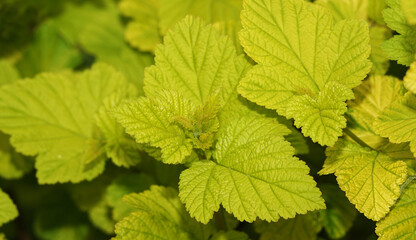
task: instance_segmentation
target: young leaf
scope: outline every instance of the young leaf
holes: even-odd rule
[[[334,173],[337,177],[337,181],[341,189],[346,192],[346,196],[356,207],[361,212],[368,218],[374,220],[379,220],[387,214],[390,208],[395,202],[400,195],[400,185],[407,179],[407,165],[402,161],[395,161],[383,153],[370,150],[348,141],[344,140],[339,140],[334,147],[327,148],[326,152],[327,158],[320,174],[329,174]]]
[[[245,52],[259,64],[252,69],[240,83],[238,90],[244,97],[258,104],[277,111],[281,115],[294,119],[296,127],[302,127],[302,133],[322,145],[332,146],[342,133],[342,129],[347,125],[343,114],[346,110],[345,100],[353,98],[351,88],[359,85],[371,68],[371,63],[368,59],[370,53],[368,29],[365,22],[356,20],[344,20],[334,24],[331,15],[321,7],[299,0],[278,1],[273,0],[268,3],[251,0],[244,0],[244,9],[241,15],[243,29],[239,35]]]
[[[212,224],[204,225],[197,222],[189,216],[179,199],[175,189],[158,186],[152,186],[151,189],[142,193],[126,195],[124,199],[135,211],[118,223],[115,228],[116,235],[115,240],[121,240],[140,239],[147,240],[156,239],[189,240],[198,239],[207,240],[213,232]]]
[[[18,212],[16,207],[12,201],[9,196],[0,189],[0,226],[7,222],[8,222],[12,220],[18,216]]]
[[[395,143],[410,142],[410,146],[411,150],[416,157],[416,96],[410,93],[407,93],[404,98],[391,104],[388,108],[381,112],[379,116],[374,123],[374,126],[376,133],[384,137],[388,137],[391,142]]]
[[[33,79],[18,82],[3,86],[0,90],[0,129],[11,136],[11,143],[18,151],[28,155],[38,155],[36,162],[37,176],[40,183],[77,182],[87,179],[91,179],[101,173],[104,167],[104,163],[98,154],[95,162],[88,160],[86,154],[89,147],[86,143],[93,138],[94,126],[94,116],[105,97],[116,91],[130,87],[122,75],[107,65],[97,64],[90,70],[79,75],[51,74],[42,74]]]
[[[179,185],[180,196],[190,214],[202,223],[206,223],[213,217],[213,213],[219,209],[221,203],[228,212],[241,221],[253,222],[257,217],[269,221],[277,221],[280,217],[287,218],[294,217],[296,213],[305,213],[312,210],[325,208],[321,194],[311,176],[308,175],[309,169],[304,163],[293,156],[295,150],[284,140],[283,136],[289,133],[288,129],[271,119],[246,116],[236,120],[220,131],[213,155],[215,161],[202,161],[194,162],[189,169],[182,172]]]
[[[316,212],[312,212],[304,215],[297,215],[295,218],[286,220],[282,219],[275,223],[257,222],[255,224],[255,231],[261,234],[260,239],[263,240],[316,240],[321,229],[322,229],[322,225]]]
[[[405,12],[403,12],[404,6],[401,5],[402,0],[388,0],[386,2],[389,7],[383,11],[383,16],[385,21],[390,28],[395,31],[399,33],[399,35],[396,35],[392,38],[383,43],[382,47],[383,49],[390,59],[395,60],[400,64],[408,66],[414,61],[414,57],[416,52],[416,25],[413,25],[406,20]]]
[[[137,100],[128,102],[114,109],[113,114],[121,125],[126,128],[127,133],[135,137],[136,141],[140,143],[148,143],[154,147],[161,148],[163,162],[172,164],[182,163],[186,157],[191,155],[193,146],[190,139],[186,137],[184,130],[181,127],[174,123],[175,117],[191,118],[195,106],[191,102],[184,99],[178,92],[172,91],[162,91],[158,97],[142,97]]]
[[[416,183],[412,183],[404,190],[402,195],[389,214],[382,220],[377,223],[376,232],[379,237],[379,240],[394,240],[415,239],[416,237]]]
[[[4,85],[5,84],[11,83],[20,78],[18,71],[14,68],[12,64],[4,60],[0,60],[0,86]]]

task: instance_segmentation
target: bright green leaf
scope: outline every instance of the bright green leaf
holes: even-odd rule
[[[396,240],[415,239],[416,237],[416,183],[412,183],[404,190],[402,195],[389,214],[382,220],[377,223],[376,233],[379,237],[379,240]]]
[[[273,0],[268,3],[251,0],[245,0],[244,9],[241,16],[243,27],[240,38],[246,53],[259,64],[250,71],[240,83],[238,90],[244,97],[258,104],[277,111],[281,115],[295,119],[295,125],[302,128],[303,133],[322,145],[332,146],[341,134],[346,121],[342,114],[347,110],[344,101],[353,98],[351,88],[359,85],[371,68],[371,62],[367,59],[370,54],[368,28],[364,21],[350,20],[340,21],[334,25],[331,15],[321,7],[299,0],[278,1]],[[310,117],[306,118],[299,111],[306,111]]]
[[[0,189],[0,226],[7,222],[8,222],[12,220],[18,216],[18,212],[16,207],[12,201],[9,196]]]
[[[385,154],[371,150],[345,140],[339,140],[334,147],[327,148],[326,152],[327,158],[320,174],[329,174],[334,173],[340,188],[347,193],[346,195],[350,202],[354,204],[359,211],[363,213],[368,218],[374,220],[379,220],[387,214],[392,206],[400,195],[400,185],[407,179],[407,165],[402,161],[395,161]]]
[[[174,122],[175,117],[179,117],[190,118],[195,107],[192,103],[184,99],[178,92],[172,91],[161,91],[158,97],[150,98],[141,97],[138,100],[130,101],[114,109],[113,114],[121,125],[126,128],[126,132],[134,137],[138,143],[147,143],[154,147],[161,148],[163,162],[172,164],[182,163],[186,157],[191,156],[193,146],[190,139],[186,137],[184,130]]]
[[[117,235],[115,239],[119,240],[144,239],[150,239],[194,240],[194,239],[207,240],[213,232],[213,227],[211,224],[205,225],[197,222],[191,218],[178,198],[176,189],[157,186],[152,186],[150,190],[144,192],[139,194],[131,194],[124,197],[124,200],[136,210],[117,224],[115,231]]]
[[[37,176],[40,183],[73,182],[78,182],[85,179],[92,179],[104,170],[104,162],[100,158],[100,153],[95,156],[96,160],[87,159],[88,145],[89,140],[93,139],[94,127],[94,116],[105,97],[116,91],[130,87],[122,75],[106,65],[97,64],[90,70],[84,72],[78,76],[61,74],[43,74],[33,79],[18,82],[4,86],[0,90],[0,129],[11,136],[11,143],[18,151],[28,155],[39,155],[36,161]]]
[[[0,134],[0,177],[7,179],[17,179],[22,177],[26,173],[33,169],[33,162],[30,158],[23,156],[15,151],[13,147],[10,145],[8,136],[1,133]]]
[[[309,169],[304,163],[293,156],[294,150],[282,136],[288,133],[287,128],[270,119],[246,116],[236,120],[231,124],[220,131],[213,155],[215,161],[199,161],[192,164],[190,168],[182,172],[179,185],[181,199],[192,216],[202,223],[207,223],[222,204],[226,210],[241,221],[253,222],[257,217],[270,221],[277,221],[280,217],[287,218],[294,217],[296,213],[305,213],[312,210],[324,208],[324,204],[316,185],[309,173]]]

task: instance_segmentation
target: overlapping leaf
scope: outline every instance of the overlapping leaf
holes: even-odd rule
[[[177,191],[171,188],[156,186],[152,186],[151,189],[142,193],[126,195],[124,199],[135,211],[118,223],[116,225],[116,240],[145,239],[166,239],[191,240],[196,239],[207,240],[213,232],[213,227],[211,224],[205,225],[197,222],[189,216],[177,195]]]
[[[323,145],[333,145],[341,134],[346,122],[343,114],[346,110],[345,100],[353,98],[351,88],[357,86],[370,70],[371,64],[368,58],[370,52],[368,30],[365,22],[356,20],[344,20],[334,24],[331,15],[322,8],[300,0],[260,2],[251,0],[245,0],[242,18],[243,30],[239,36],[247,54],[260,64],[251,70],[240,83],[238,90],[246,98],[268,108],[275,109],[280,114],[295,119],[295,125],[302,128],[302,133]],[[298,113],[305,110],[306,114]]]
[[[11,142],[18,151],[28,155],[38,155],[36,162],[37,176],[40,183],[73,182],[78,182],[85,179],[91,179],[98,175],[104,169],[104,161],[100,161],[100,154],[85,154],[97,147],[93,144],[89,144],[94,137],[94,115],[105,97],[116,91],[130,87],[122,75],[106,65],[97,64],[92,69],[77,76],[66,74],[43,74],[33,79],[18,82],[4,86],[0,90],[0,129],[11,136]]]
[[[383,49],[390,59],[395,60],[400,64],[408,66],[414,61],[414,56],[416,52],[416,25],[411,22],[408,22],[405,15],[404,10],[405,5],[401,6],[404,1],[398,0],[389,0],[385,2],[388,4],[389,8],[383,10],[383,16],[385,21],[390,28],[400,34],[395,36],[384,43],[383,43],[382,47]]]
[[[377,223],[376,232],[380,240],[395,240],[416,239],[416,183],[411,183],[404,191],[402,195],[389,214],[382,220]]]
[[[407,165],[402,161],[395,161],[385,154],[368,149],[351,142],[344,140],[339,140],[334,147],[328,148],[326,151],[327,158],[320,174],[329,174],[334,173],[337,177],[337,181],[341,189],[346,192],[346,195],[350,202],[354,204],[359,211],[363,213],[367,217],[374,220],[379,220],[387,214],[390,208],[395,202],[400,195],[400,185],[407,179]]]
[[[383,111],[380,114],[374,124],[375,131],[379,134],[384,137],[388,137],[391,142],[396,143],[410,142],[410,146],[411,150],[416,157],[416,96],[408,92],[403,98],[395,102]]]
[[[221,205],[241,221],[253,222],[257,217],[270,221],[277,221],[280,217],[291,218],[297,213],[305,213],[312,210],[324,208],[324,204],[316,185],[311,176],[308,175],[309,169],[304,163],[293,156],[294,150],[282,136],[288,133],[288,129],[270,119],[246,116],[234,121],[228,126],[221,130],[213,155],[215,161],[200,161],[193,163],[191,167],[181,174],[179,186],[180,192],[180,197],[193,217],[206,224]]]

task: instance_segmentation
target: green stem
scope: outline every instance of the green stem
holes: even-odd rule
[[[362,146],[365,147],[370,148],[368,149],[374,150],[374,149],[362,140],[357,136],[350,130],[347,128],[345,128],[344,131],[345,134],[347,135],[357,143]]]
[[[408,177],[404,183],[400,188],[400,196],[404,190],[411,182],[411,181],[416,180],[416,176],[412,175],[408,176]]]
[[[227,231],[228,229],[226,222],[225,216],[224,213],[224,209],[222,208],[220,208],[219,211],[214,213],[214,221],[216,225],[218,230]]]

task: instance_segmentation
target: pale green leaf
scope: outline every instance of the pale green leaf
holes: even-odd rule
[[[14,219],[18,216],[18,212],[16,207],[10,197],[0,189],[0,226]]]
[[[36,32],[32,44],[24,51],[22,59],[17,63],[17,67],[23,76],[28,77],[32,77],[37,74],[43,72],[55,72],[66,69],[71,69],[77,66],[81,63],[81,55],[77,48],[65,41],[59,34],[57,27],[50,20],[41,25]]]
[[[416,96],[410,93],[406,93],[405,97],[395,102],[383,111],[380,114],[374,123],[374,126],[376,133],[384,137],[388,137],[391,142],[396,143],[410,142],[410,146],[412,151],[416,157],[416,148],[415,144],[416,140]]]
[[[406,88],[408,90],[414,94],[416,94],[416,61],[410,65],[410,66],[403,80],[404,85]]]
[[[375,25],[370,28],[370,39],[371,51],[370,60],[371,60],[373,64],[372,73],[374,74],[378,74],[382,75],[386,73],[390,66],[389,61],[386,54],[385,53],[382,48],[382,44],[388,39],[391,38],[392,34],[391,30],[386,27],[386,26]]]
[[[320,174],[329,174],[334,173],[340,188],[347,193],[346,195],[350,202],[354,204],[358,210],[364,214],[367,218],[378,221],[387,214],[392,206],[400,195],[400,185],[406,180],[407,174],[407,165],[402,161],[395,161],[385,154],[368,149],[351,142],[344,140],[339,140],[334,147],[328,148],[326,151],[327,158]]]
[[[368,29],[365,22],[356,20],[345,20],[333,23],[331,14],[321,7],[299,0],[260,2],[252,0],[245,0],[241,17],[243,26],[240,37],[245,52],[259,64],[250,71],[240,83],[238,90],[243,96],[252,101],[271,109],[275,109],[280,114],[289,118],[294,117],[296,126],[302,127],[303,133],[322,145],[333,145],[341,134],[346,121],[343,114],[346,110],[344,101],[353,98],[351,88],[359,85],[371,68],[371,63],[368,59],[370,52]],[[306,122],[304,115],[300,114],[298,110],[307,110],[313,119]],[[327,99],[331,99],[329,103],[322,103]],[[335,93],[341,95],[333,98]],[[334,112],[330,109],[335,106]]]
[[[122,75],[107,65],[97,64],[93,68],[78,75],[54,74],[42,74],[35,78],[10,84],[0,88],[0,129],[11,136],[11,143],[18,151],[28,155],[38,155],[36,162],[37,176],[40,183],[73,182],[78,182],[85,179],[91,179],[101,173],[104,167],[104,163],[98,153],[95,161],[86,158],[89,146],[87,142],[93,138],[94,128],[94,116],[105,97],[116,91],[130,87]]]
[[[321,210],[319,216],[322,222],[322,224],[331,239],[337,239],[345,236],[347,232],[352,226],[356,216],[357,212],[352,204],[348,200],[345,195],[345,193],[340,190],[339,187],[333,184],[324,184],[319,186],[319,187],[323,194],[327,208],[328,209]]]
[[[90,220],[93,225],[102,231],[107,234],[112,234],[114,231],[114,226],[115,222],[111,217],[111,211],[109,207],[107,205],[105,201],[102,201],[98,204],[97,204],[90,209],[89,208],[88,215]]]
[[[154,147],[161,148],[162,158],[165,163],[175,164],[183,162],[185,158],[191,155],[193,146],[190,139],[186,137],[185,132],[179,125],[174,123],[174,118],[179,116],[187,118],[190,118],[195,107],[191,102],[184,99],[182,95],[174,91],[160,91],[160,93],[152,98],[148,97],[142,97],[137,100],[127,102],[113,109],[113,113],[118,121],[126,130],[126,132],[134,137],[138,143],[147,143]]]
[[[202,161],[194,162],[189,169],[182,172],[179,185],[181,199],[192,216],[202,223],[207,223],[222,204],[226,210],[240,220],[251,222],[258,218],[270,221],[277,221],[280,217],[287,218],[294,217],[296,213],[305,213],[312,210],[324,208],[324,204],[316,185],[311,176],[308,175],[309,169],[304,163],[293,156],[294,150],[282,136],[288,133],[287,128],[271,119],[263,118],[257,116],[251,117],[247,116],[235,120],[229,125],[220,131],[213,155],[215,161]]]
[[[383,49],[390,59],[395,60],[400,64],[408,66],[414,61],[414,56],[416,52],[416,25],[412,25],[407,22],[405,14],[403,11],[403,6],[401,6],[401,0],[390,0],[386,2],[389,7],[383,11],[383,16],[385,21],[390,28],[395,31],[401,35],[396,35],[382,44]]]
[[[412,25],[416,25],[416,2],[411,0],[400,0],[404,14],[408,23]]]
[[[416,183],[412,182],[404,191],[400,198],[391,211],[385,218],[377,223],[376,232],[379,237],[379,240],[410,240],[416,238]]]
[[[124,200],[135,209],[135,211],[115,225],[116,240],[147,239],[151,240],[156,239],[189,240],[199,239],[200,240],[207,240],[213,232],[213,227],[211,224],[205,225],[197,222],[189,216],[177,195],[177,191],[171,188],[156,186],[152,186],[150,190],[144,192],[139,194],[131,194],[124,197]]]
[[[386,7],[386,5],[385,1],[375,0],[368,0],[368,2],[367,13],[370,18],[378,23],[383,25],[385,24],[384,21],[383,17],[382,12]]]
[[[260,240],[316,240],[318,234],[322,228],[322,224],[319,219],[317,212],[313,212],[305,215],[298,215],[292,219],[280,219],[277,223],[255,222],[255,231],[261,234]]]

